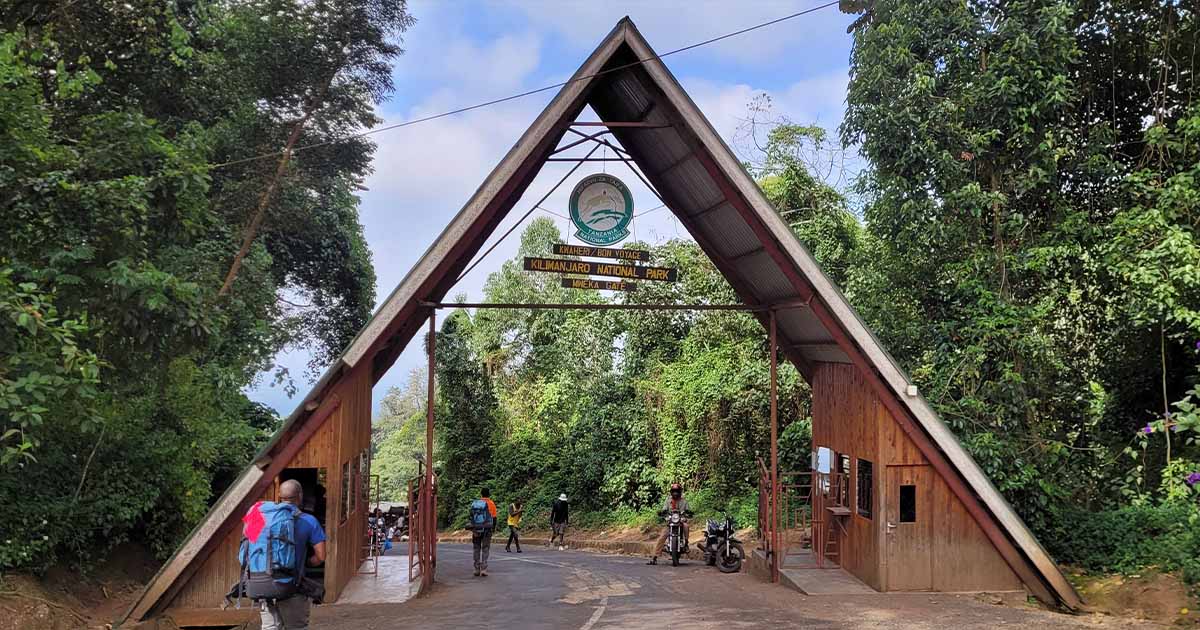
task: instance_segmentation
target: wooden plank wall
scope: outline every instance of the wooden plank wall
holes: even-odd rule
[[[351,512],[343,523],[340,518],[342,481],[341,474],[343,462],[352,462],[352,491],[358,492],[356,470],[359,454],[369,452],[371,421],[371,374],[368,367],[361,366],[342,378],[333,391],[340,397],[341,403],[289,464],[290,468],[325,468],[327,484],[327,551],[326,574],[327,601],[334,601],[354,575],[365,553],[362,542],[365,537],[367,503],[364,496],[357,503],[351,500]],[[214,553],[210,555],[170,604],[172,609],[197,609],[218,608],[229,587],[236,581],[239,568],[236,556],[241,537],[240,526],[229,533]],[[276,484],[262,495],[262,500],[276,500],[277,479]]]
[[[326,591],[328,601],[335,601],[359,567],[364,556],[363,543],[366,531],[367,507],[363,498],[355,499],[361,485],[357,470],[359,456],[365,451],[369,452],[371,424],[371,392],[372,380],[368,362],[364,362],[338,384],[338,392],[343,402],[338,412],[337,444],[329,453],[337,455],[329,460],[329,501],[328,556],[326,567]],[[341,520],[342,484],[342,470],[345,463],[350,463],[351,489],[350,511],[345,522]]]
[[[874,495],[873,518],[869,520],[855,514],[850,517],[849,535],[840,544],[844,568],[875,589],[887,590],[887,549],[886,518],[888,503],[899,499],[889,495],[887,466],[929,466],[928,461],[879,400],[854,365],[821,363],[815,367],[812,380],[813,400],[813,444],[872,461],[874,465]],[[929,530],[933,539],[926,543],[932,551],[932,591],[1021,590],[1023,585],[943,478],[930,466],[926,476],[930,484],[917,490],[932,498],[921,503],[929,506],[933,521]],[[852,466],[851,499],[857,495],[858,465]]]
[[[933,591],[1018,591],[1024,588],[1020,579],[1009,566],[945,481],[932,468],[929,477],[933,480],[932,497],[932,510],[935,517],[933,527]]]
[[[882,590],[882,581],[879,544],[883,521],[880,499],[882,459],[880,455],[882,440],[878,428],[887,412],[859,376],[855,367],[847,364],[820,363],[814,368],[811,386],[813,393],[813,447],[824,446],[839,454],[848,454],[852,459],[849,493],[853,515],[844,518],[847,528],[846,536],[839,536],[838,543],[840,564],[848,571],[873,588]],[[871,518],[860,516],[855,508],[858,483],[858,458],[871,461],[874,468],[874,502]]]
[[[288,465],[288,468],[327,468],[326,475],[332,473],[329,454],[333,452],[339,435],[339,417],[341,409],[341,404],[338,410],[334,411],[330,418],[311,437]],[[326,486],[327,499],[333,488]]]
[[[240,567],[237,557],[237,553],[242,535],[240,527],[230,532],[212,555],[205,559],[201,567],[181,590],[170,605],[174,608],[219,608],[230,587],[237,581]],[[273,487],[263,494],[261,500],[274,500],[274,491]]]

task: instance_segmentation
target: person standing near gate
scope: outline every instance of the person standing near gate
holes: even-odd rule
[[[243,539],[239,552],[242,575],[231,593],[240,599],[244,594],[261,605],[261,629],[266,630],[307,630],[312,597],[321,599],[324,589],[317,586],[315,592],[304,576],[306,566],[319,566],[326,558],[326,536],[320,524],[313,515],[299,511],[303,501],[303,487],[297,480],[287,480],[279,485],[280,503],[260,502],[254,504],[243,518]],[[310,557],[306,552],[311,545],[313,552]]]
[[[490,489],[485,487],[480,490],[480,497],[471,503],[469,510],[469,527],[472,532],[472,536],[474,567],[474,575],[486,577],[488,560],[491,540],[497,517],[497,509],[494,503],[490,498]]]
[[[522,553],[519,540],[519,529],[523,511],[523,505],[522,500],[518,499],[509,505],[508,511],[507,524],[509,528],[509,537],[506,546],[506,552],[511,552],[511,547],[515,542],[516,548],[518,553]]]
[[[553,547],[555,538],[559,538],[559,550],[562,551],[565,547],[565,533],[568,521],[568,500],[565,493],[561,493],[558,498],[552,502],[551,513],[552,535],[550,541],[550,546]]]

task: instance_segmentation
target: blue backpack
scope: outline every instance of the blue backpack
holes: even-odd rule
[[[470,526],[472,530],[479,531],[494,528],[494,521],[488,508],[488,504],[482,499],[477,499],[470,504]]]
[[[239,549],[239,555],[244,593],[252,599],[285,599],[295,594],[298,588],[298,554],[296,540],[296,523],[300,514],[299,509],[292,504],[261,501],[251,507],[244,519],[243,537]]]

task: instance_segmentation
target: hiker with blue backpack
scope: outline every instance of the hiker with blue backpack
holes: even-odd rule
[[[313,546],[313,555],[307,558],[307,565],[316,567],[326,559],[326,536],[320,524],[314,516],[300,511],[304,490],[296,479],[280,483],[280,502],[261,501],[254,504],[243,518],[243,538],[239,548],[240,578],[227,599],[236,596],[239,608],[243,597],[247,597],[261,606],[261,630],[307,630],[311,600],[321,601],[325,592],[320,582],[305,578],[307,548]]]
[[[492,535],[494,530],[497,516],[497,509],[494,503],[490,498],[490,490],[485,486],[480,492],[480,497],[470,504],[468,527],[472,532],[472,536],[474,567],[474,575],[486,577],[488,560]]]

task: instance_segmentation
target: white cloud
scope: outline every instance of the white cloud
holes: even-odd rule
[[[447,78],[495,89],[513,90],[540,65],[541,39],[534,32],[520,35],[506,35],[481,47],[465,39],[456,40],[446,47],[441,70]]]
[[[771,96],[773,116],[785,116],[798,124],[819,124],[834,133],[843,116],[848,75],[845,69],[821,76],[803,79],[780,89],[769,89],[740,83],[736,84],[722,83],[705,78],[685,77],[680,82],[718,132],[729,142],[748,115],[748,104],[761,93]]]
[[[477,34],[467,32],[475,15],[464,14],[461,10],[465,5],[445,2],[410,2],[409,10],[419,20],[406,34],[402,43],[405,53],[393,61],[393,72],[402,97],[406,90],[425,85],[457,85],[468,87],[478,95],[497,96],[510,92],[525,81],[542,63],[541,52],[543,45],[542,35],[535,30],[527,29],[482,41]]]
[[[521,1],[502,3],[511,10],[522,11],[533,22],[558,32],[586,49],[592,47],[624,16],[628,15],[659,54],[703,40],[803,11],[817,5],[814,0],[776,0],[764,2],[731,2],[727,0],[661,0],[654,2],[623,0],[603,2],[533,2]],[[846,27],[854,18],[841,13],[834,7],[829,7],[742,35],[710,44],[703,49],[714,55],[743,62],[759,62],[771,59],[796,46],[819,47],[834,39],[843,40]]]

